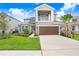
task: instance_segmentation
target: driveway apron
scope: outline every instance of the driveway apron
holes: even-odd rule
[[[79,56],[79,41],[74,40],[69,38],[58,35],[40,35],[39,38],[40,36],[41,47],[42,51],[42,55],[45,56]]]

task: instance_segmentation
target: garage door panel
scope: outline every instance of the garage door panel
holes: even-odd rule
[[[39,27],[39,34],[42,35],[51,35],[54,34],[52,35],[58,34],[58,27],[47,27],[41,26],[43,27]]]

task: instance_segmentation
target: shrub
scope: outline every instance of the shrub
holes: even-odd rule
[[[24,34],[29,34],[29,30],[26,28],[27,29],[23,29]]]
[[[27,29],[23,29],[23,34],[22,35],[26,37],[30,36],[28,35],[30,34],[28,29],[26,28]]]
[[[11,38],[11,34],[0,34],[0,39],[6,39]]]
[[[18,36],[22,36],[27,37],[29,36],[29,34],[19,33],[17,33]]]
[[[28,29],[27,28],[22,30],[24,31],[21,33],[16,33],[16,35],[21,36],[28,37],[30,34]]]
[[[13,31],[12,34],[17,33],[19,32],[17,31]]]

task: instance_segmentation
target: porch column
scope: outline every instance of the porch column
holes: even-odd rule
[[[36,10],[36,23],[38,20],[38,10]]]
[[[51,21],[54,21],[54,17],[52,9],[51,12]]]

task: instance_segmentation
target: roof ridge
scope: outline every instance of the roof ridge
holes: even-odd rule
[[[2,12],[0,13],[2,13],[9,17],[10,17],[17,20],[17,21],[21,22],[23,22],[19,20],[10,15],[6,14],[8,13]]]

